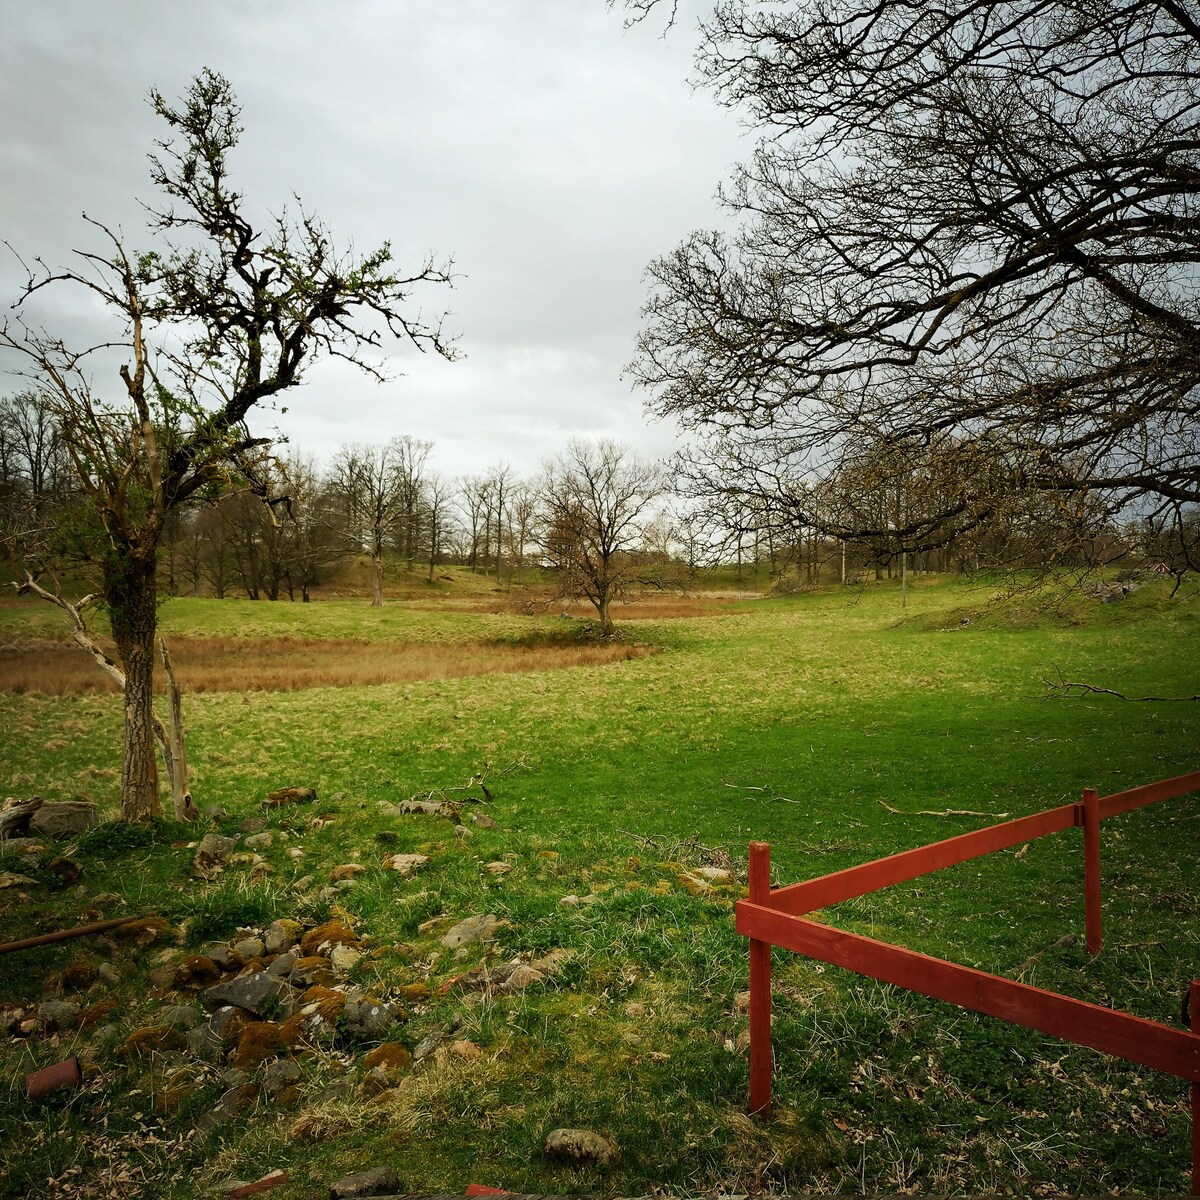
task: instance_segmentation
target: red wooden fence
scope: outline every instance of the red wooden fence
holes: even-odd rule
[[[965,834],[813,879],[771,890],[769,844],[757,842],[749,846],[749,898],[736,904],[736,930],[750,939],[750,1111],[765,1114],[771,1105],[771,948],[776,945],[877,979],[1178,1076],[1191,1082],[1192,1132],[1192,1194],[1200,1196],[1200,980],[1190,984],[1191,1031],[1167,1026],[805,919],[803,914],[1002,849],[1075,826],[1083,829],[1087,949],[1094,956],[1101,950],[1100,823],[1103,819],[1200,789],[1200,771],[1103,797],[1085,788],[1081,801]]]

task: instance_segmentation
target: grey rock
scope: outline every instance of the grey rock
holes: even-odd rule
[[[285,919],[273,921],[264,934],[264,942],[266,950],[271,953],[279,953],[290,949],[299,939],[303,932],[303,926],[297,921]]]
[[[197,861],[224,864],[233,853],[237,844],[237,839],[214,833],[209,833],[202,838],[197,847],[196,856]]]
[[[256,937],[247,937],[235,942],[232,947],[233,951],[244,959],[250,959],[260,957],[267,951],[264,942]]]
[[[221,1074],[220,1078],[222,1083],[228,1088],[237,1088],[242,1086],[250,1081],[250,1074],[246,1071],[236,1067],[230,1067]]]
[[[394,1169],[387,1167],[377,1167],[344,1177],[332,1185],[329,1192],[329,1200],[348,1200],[359,1197],[381,1197],[386,1195],[399,1193],[401,1186],[399,1177]]]
[[[98,807],[94,803],[83,801],[44,802],[31,817],[29,825],[31,833],[56,839],[64,839],[80,834],[100,821]]]
[[[95,906],[106,907],[124,905],[127,903],[124,897],[118,894],[110,892],[103,892],[95,895],[92,901]]]
[[[616,1145],[593,1131],[561,1128],[553,1131],[546,1138],[544,1149],[547,1156],[580,1165],[610,1166],[620,1158],[620,1151]]]
[[[440,939],[443,945],[453,949],[484,940],[490,940],[500,925],[500,921],[492,914],[481,914],[466,918],[455,925]]]
[[[100,1045],[104,1045],[121,1039],[122,1031],[117,1025],[107,1024],[96,1028],[91,1033],[93,1042]]]
[[[480,813],[472,813],[471,818],[472,822],[478,827],[484,829],[493,829],[497,827],[496,821],[486,814]]]
[[[262,1086],[265,1093],[270,1096],[274,1096],[280,1091],[289,1086],[300,1081],[302,1073],[296,1063],[288,1059],[277,1059],[268,1064],[262,1074]]]
[[[272,832],[268,830],[247,836],[244,840],[244,844],[247,849],[254,851],[270,848],[273,845],[274,839]]]
[[[340,1015],[340,1022],[347,1035],[357,1039],[377,1041],[383,1039],[391,1027],[401,1017],[401,1011],[398,1005],[387,1003],[373,1003],[369,1001],[353,999],[347,1002]]]
[[[304,892],[310,887],[314,881],[314,876],[310,874],[297,879],[292,885],[293,889],[299,892]]]
[[[264,971],[231,978],[205,990],[200,995],[200,1000],[204,1007],[210,1011],[232,1005],[246,1010],[260,1017],[290,1016],[294,1008],[292,989],[286,981]]]
[[[82,1011],[81,1006],[73,1001],[47,1000],[38,1005],[37,1018],[39,1027],[46,1032],[74,1029],[77,1025]]]
[[[404,877],[410,876],[415,872],[429,863],[429,856],[421,854],[414,854],[397,853],[388,856],[384,861],[384,866]]]
[[[343,1078],[335,1081],[324,1087],[315,1097],[315,1102],[319,1104],[331,1102],[336,1102],[351,1099],[355,1093],[355,1087],[353,1081],[347,1078]]]
[[[243,1085],[231,1089],[222,1095],[215,1105],[199,1120],[196,1127],[198,1131],[205,1132],[226,1121],[242,1113],[253,1104],[254,1098],[247,1086]]]
[[[294,967],[297,960],[297,956],[289,951],[278,955],[266,968],[266,973],[282,978],[289,976]]]
[[[159,1009],[153,1015],[156,1023],[170,1026],[177,1029],[190,1030],[201,1024],[203,1018],[195,1008],[189,1005],[171,1005]]]
[[[98,978],[110,987],[114,987],[120,984],[122,978],[121,974],[115,966],[108,962],[104,962],[97,965],[96,970]]]
[[[223,971],[228,971],[236,969],[243,965],[242,959],[229,946],[220,945],[203,950],[203,954],[210,959]]]
[[[445,1035],[438,1030],[423,1037],[413,1051],[413,1061],[420,1061],[430,1056],[443,1041]]]
[[[188,1051],[195,1057],[205,1061],[214,1061],[220,1057],[224,1049],[223,1043],[218,1035],[214,1033],[209,1024],[205,1023],[188,1031],[186,1037]]]

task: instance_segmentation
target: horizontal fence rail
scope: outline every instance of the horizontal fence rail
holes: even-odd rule
[[[771,889],[769,848],[766,843],[750,843],[749,898],[736,904],[736,930],[750,940],[750,1111],[768,1113],[771,1102],[771,949],[775,945],[876,979],[1189,1080],[1192,1112],[1192,1194],[1200,1197],[1200,981],[1192,982],[1188,1000],[1192,1029],[1182,1030],[927,955],[805,918],[805,914],[1074,826],[1083,832],[1086,938],[1089,954],[1101,952],[1100,821],[1200,789],[1199,771],[1102,797],[1093,789],[1085,789],[1081,801],[1001,823],[799,883]]]

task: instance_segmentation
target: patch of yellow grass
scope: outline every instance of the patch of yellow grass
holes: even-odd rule
[[[288,691],[434,680],[502,673],[535,672],[629,660],[653,653],[650,647],[631,645],[527,646],[485,643],[403,643],[344,639],[193,637],[179,636],[170,638],[172,661],[184,694],[207,692]],[[77,646],[46,641],[31,641],[5,647],[0,654],[0,691],[60,695],[116,691],[116,686]]]

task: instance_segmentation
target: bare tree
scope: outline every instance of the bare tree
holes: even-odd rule
[[[335,456],[332,474],[332,486],[342,502],[348,535],[358,548],[369,555],[372,572],[372,607],[383,605],[382,587],[385,551],[392,531],[402,511],[403,485],[401,470],[402,447],[400,439],[394,438],[382,446],[354,445],[343,447]]]
[[[1095,494],[1112,512],[1131,505],[1160,513],[1200,501],[1200,305],[1195,286],[1200,249],[1196,196],[1200,170],[1200,24],[1192,8],[1164,0],[1112,5],[1072,0],[937,5],[881,0],[840,7],[813,0],[767,6],[728,0],[704,22],[697,69],[722,102],[745,112],[765,136],[723,196],[741,225],[734,234],[700,231],[650,269],[654,283],[634,369],[658,414],[672,414],[698,434],[710,467],[734,457],[773,469],[751,478],[758,489],[801,505],[796,483],[815,471],[835,471],[846,447],[886,441],[903,448],[974,449],[994,467],[951,498],[947,538],[963,528],[963,513],[984,520],[997,488]],[[674,10],[667,0],[626,0],[631,17]]]
[[[452,531],[450,514],[452,491],[450,483],[436,472],[425,477],[423,492],[423,524],[426,534],[428,553],[428,580],[432,584],[435,565]]]
[[[172,509],[226,486],[232,467],[247,472],[265,440],[249,431],[247,421],[259,406],[300,383],[304,367],[323,354],[341,358],[378,377],[373,351],[386,335],[449,355],[439,329],[403,312],[415,286],[450,281],[446,269],[427,262],[409,275],[392,270],[388,245],[366,256],[336,253],[324,227],[310,214],[283,214],[256,230],[228,176],[229,158],[240,136],[239,108],[227,80],[207,69],[195,79],[178,108],[153,92],[153,107],[171,131],[151,159],[151,178],[166,200],[150,212],[159,247],[133,254],[110,228],[91,220],[104,249],[80,252],[79,265],[51,271],[38,261],[21,299],[60,285],[78,286],[100,299],[114,317],[114,341],[128,357],[119,370],[124,392],[118,399],[93,393],[89,369],[91,348],[76,348],[17,317],[0,326],[0,344],[19,354],[58,428],[96,524],[105,598],[126,682],[121,804],[126,819],[142,819],[159,811],[152,700],[157,589],[156,562],[166,517]]]
[[[546,465],[541,485],[543,511],[541,544],[544,560],[552,568],[559,594],[567,598],[585,598],[597,608],[602,636],[610,636],[613,628],[609,605],[632,585],[653,575],[641,551],[643,528],[653,515],[652,507],[666,485],[659,465],[638,459],[627,447],[608,440],[589,442],[573,438],[564,453]]]

